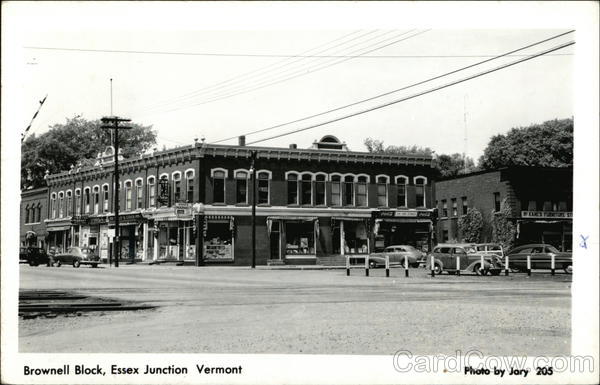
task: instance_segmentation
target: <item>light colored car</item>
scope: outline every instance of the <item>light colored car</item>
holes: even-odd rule
[[[508,255],[509,259],[509,267],[522,271],[527,269],[527,256],[530,256],[531,266],[532,269],[551,269],[551,259],[553,255],[555,257],[555,269],[562,269],[567,273],[572,273],[573,270],[572,253],[568,252],[561,252],[552,245],[544,244],[529,244],[525,245],[519,246],[509,251]]]
[[[457,270],[473,272],[478,275],[499,275],[504,266],[500,257],[494,254],[477,253],[476,244],[438,244],[433,250],[431,254],[434,258],[434,270],[436,274],[440,274],[445,271],[451,274],[456,274]],[[431,269],[431,256],[427,261],[426,268]],[[456,261],[458,257],[459,262],[458,267]],[[481,262],[483,256],[483,267]]]
[[[387,247],[381,252],[369,254],[369,267],[374,268],[381,266],[385,266],[386,255],[389,259],[390,265],[404,265],[405,258],[407,258],[410,267],[419,267],[419,260],[422,256],[422,252],[418,250],[414,247],[409,245],[392,245]]]
[[[92,267],[97,267],[100,262],[100,258],[92,249],[84,247],[71,247],[64,253],[58,253],[52,257],[53,264],[59,268],[62,264],[70,264],[77,269],[81,265],[89,265]]]
[[[491,255],[495,255],[501,258],[505,257],[504,249],[503,248],[500,244],[494,243],[480,243],[482,244],[478,244],[474,245],[475,248],[478,254]]]

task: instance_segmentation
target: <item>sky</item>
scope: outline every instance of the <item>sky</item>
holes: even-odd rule
[[[207,7],[189,6],[188,18],[179,19],[183,8],[166,7],[165,22],[152,27],[144,14],[155,20],[160,15],[159,8],[115,4],[49,3],[43,4],[12,4],[31,25],[15,34],[13,42],[18,53],[11,62],[20,75],[17,79],[20,110],[15,119],[24,131],[44,95],[49,95],[28,133],[42,134],[52,125],[79,115],[87,119],[96,119],[111,114],[111,78],[112,82],[112,113],[157,129],[159,148],[193,143],[194,138],[204,138],[208,143],[297,120],[405,87],[566,32],[568,28],[432,28],[426,25],[367,25],[363,22],[321,26],[282,25],[281,21],[272,26],[248,23],[201,23]],[[573,117],[573,65],[575,46],[570,46],[540,57],[437,91],[356,116],[290,135],[255,144],[266,146],[287,146],[292,142],[305,149],[326,134],[334,134],[355,151],[365,151],[363,142],[366,137],[382,140],[385,144],[430,147],[438,154],[459,152],[477,159],[493,135],[505,133],[512,127],[526,126],[552,119]],[[247,143],[317,124],[422,92],[576,39],[572,33],[519,52],[519,56],[506,57],[380,98],[325,115],[248,136]],[[119,15],[113,20],[102,17],[102,13]],[[237,144],[236,139],[221,143]],[[195,24],[193,14],[200,18]]]

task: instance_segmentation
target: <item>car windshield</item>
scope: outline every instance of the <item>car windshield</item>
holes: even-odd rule
[[[555,253],[559,253],[560,251],[553,246],[552,245],[548,245],[547,247],[546,245],[546,249],[548,252]]]

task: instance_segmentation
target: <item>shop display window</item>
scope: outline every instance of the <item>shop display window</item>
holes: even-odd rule
[[[286,250],[286,255],[314,255],[316,251],[315,252],[314,222],[289,222],[285,224]]]
[[[208,221],[205,231],[206,233],[204,240],[204,260],[233,260],[233,244],[230,220],[226,221]]]
[[[344,250],[345,254],[364,254],[368,253],[368,238],[365,223],[361,221],[344,221]]]

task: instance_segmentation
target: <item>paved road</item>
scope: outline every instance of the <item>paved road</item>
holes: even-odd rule
[[[124,352],[233,353],[389,354],[406,349],[416,354],[453,354],[475,350],[488,354],[509,355],[566,354],[570,352],[570,276],[541,274],[529,278],[523,274],[506,277],[451,276],[429,277],[423,269],[411,270],[411,278],[405,278],[403,269],[392,269],[391,278],[385,278],[383,269],[371,270],[371,277],[364,277],[364,270],[353,270],[351,277],[345,277],[345,270],[297,271],[223,267],[125,266],[114,268],[33,267],[22,265],[20,269],[21,289],[65,289],[95,296],[138,301],[159,306],[154,310],[125,313],[92,313],[79,317],[59,317],[51,319],[20,320],[19,345],[20,352]]]

